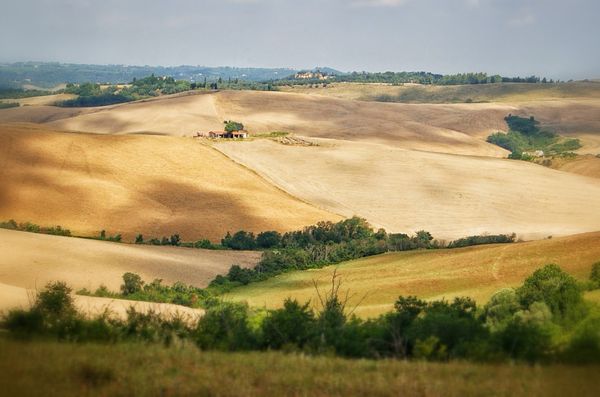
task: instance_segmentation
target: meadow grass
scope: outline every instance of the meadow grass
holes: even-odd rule
[[[581,280],[586,280],[589,276],[592,264],[600,260],[600,233],[588,233],[574,236],[519,243],[476,246],[456,249],[425,250],[391,253],[350,261],[320,269],[291,272],[235,289],[224,297],[236,301],[246,301],[252,306],[272,308],[281,306],[285,298],[291,297],[303,302],[309,300],[315,304],[318,299],[314,284],[323,291],[328,288],[334,268],[343,281],[341,291],[350,291],[349,307],[357,306],[355,313],[360,317],[373,317],[390,310],[399,295],[414,295],[426,299],[452,299],[457,296],[469,296],[481,303],[486,302],[494,292],[507,287],[516,287],[535,270],[547,264],[556,263],[568,273]]]
[[[413,362],[384,360],[352,360],[321,356],[317,357],[271,352],[233,353],[203,352],[191,345],[181,345],[169,348],[151,344],[74,344],[43,341],[23,342],[0,338],[0,389],[5,396],[131,396],[342,396],[354,395],[375,396],[466,396],[475,395],[498,396],[562,396],[567,395],[588,396],[599,395],[600,387],[596,379],[600,369],[598,366],[565,366],[561,365],[533,366],[506,364],[481,364],[460,362],[442,363]]]

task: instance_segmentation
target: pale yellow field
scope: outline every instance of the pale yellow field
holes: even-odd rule
[[[31,233],[0,229],[0,283],[28,289],[40,288],[50,281],[64,281],[76,289],[86,288],[94,290],[103,284],[113,291],[117,291],[122,283],[122,275],[126,272],[136,273],[149,282],[156,278],[163,279],[165,283],[172,284],[179,281],[199,287],[205,287],[216,275],[226,273],[232,264],[238,264],[243,267],[254,266],[260,258],[261,252],[237,251],[222,251],[175,247],[126,244],[94,240]]]
[[[339,216],[314,207],[286,194],[247,169],[233,162],[216,150],[193,139],[142,135],[116,136],[56,132],[32,125],[5,125],[0,127],[0,211],[1,220],[15,219],[18,223],[28,221],[45,226],[60,225],[80,235],[97,235],[103,228],[110,234],[122,233],[126,240],[132,241],[137,233],[142,233],[146,238],[168,236],[177,232],[185,242],[205,238],[218,241],[229,231],[245,230],[257,232],[268,230],[294,230],[321,220],[338,220]]]
[[[486,233],[515,233],[527,239],[540,238],[600,230],[600,184],[597,179],[554,170],[527,162],[492,158],[463,156],[402,150],[382,145],[318,139],[320,146],[303,147],[282,145],[269,140],[258,140],[250,142],[221,142],[215,146],[235,160],[255,170],[278,186],[294,195],[325,209],[349,217],[355,215],[364,217],[375,226],[383,227],[392,232],[412,232],[422,229],[428,230],[438,239],[453,239],[465,236]]]
[[[165,315],[181,315],[185,318],[193,321],[203,314],[205,310],[170,304],[146,302],[107,298],[73,295],[74,303],[79,311],[87,315],[96,315],[101,314],[107,311],[112,315],[123,318],[127,316],[127,311],[130,307],[134,307],[136,311],[143,312],[153,311]],[[7,285],[0,283],[0,315],[9,310],[21,308],[22,309],[28,309],[34,301],[37,290],[33,290]],[[43,286],[40,286],[38,290],[42,290]]]
[[[331,83],[325,87],[317,86],[298,85],[291,87],[284,86],[280,89],[287,92],[327,96],[338,98],[370,101],[375,100],[382,100],[381,96],[387,96],[391,99],[402,102],[425,103],[455,103],[470,100],[474,102],[519,102],[537,100],[551,100],[573,98],[593,98],[600,99],[600,84],[596,82],[572,82],[574,83],[545,84],[511,83],[475,85],[452,85],[448,86],[409,84],[394,86],[390,84],[355,83]]]
[[[310,299],[314,305],[319,301],[312,281],[316,282],[322,294],[329,288],[334,268],[342,280],[341,293],[349,292],[349,310],[358,305],[356,314],[363,317],[377,315],[389,310],[399,295],[413,295],[428,299],[451,299],[456,296],[471,296],[482,304],[496,291],[503,288],[517,286],[536,269],[550,263],[556,263],[569,273],[582,280],[589,278],[592,263],[600,261],[600,231],[567,237],[513,244],[479,246],[448,250],[425,250],[386,254],[348,262],[315,270],[301,271],[284,274],[266,281],[239,288],[227,296],[232,300],[247,301],[250,305],[271,308],[280,306],[285,298],[290,297],[305,301]]]
[[[49,123],[56,129],[111,134],[136,133],[160,134],[177,136],[191,135],[195,132],[222,129],[222,120],[231,119],[242,121],[251,132],[287,131],[307,136],[381,143],[409,149],[471,155],[504,157],[508,152],[484,141],[491,132],[506,129],[503,118],[509,113],[535,116],[546,125],[564,134],[581,137],[592,154],[600,145],[600,99],[594,97],[562,98],[543,100],[537,97],[529,101],[515,102],[440,104],[415,104],[368,102],[314,95],[278,92],[240,91],[224,91],[213,93],[186,93],[131,103],[96,108],[74,109],[39,107],[7,109],[0,112],[0,122],[15,121]]]
[[[551,168],[582,175],[596,178],[600,178],[600,157],[589,155],[583,155],[570,159],[553,159],[552,161]]]
[[[23,106],[42,106],[53,105],[57,102],[72,99],[77,97],[77,95],[71,94],[55,94],[49,95],[24,98],[8,99],[4,99],[0,100],[0,102],[8,102],[12,103],[16,102]]]
[[[0,311],[18,307],[26,307],[32,302],[35,291],[40,290],[50,281],[64,281],[75,290],[86,288],[92,291],[104,284],[112,291],[118,291],[122,281],[122,275],[126,272],[138,273],[147,283],[158,278],[168,285],[179,281],[199,287],[205,287],[218,274],[225,274],[233,263],[245,267],[255,266],[260,257],[260,252],[232,251],[214,251],[188,248],[162,247],[113,243],[109,242],[30,233],[0,229]],[[87,313],[101,312],[106,306],[119,315],[124,315],[127,308],[133,304],[138,310],[179,311],[189,314],[199,312],[191,309],[169,304],[159,304],[90,297],[76,296],[76,304]]]

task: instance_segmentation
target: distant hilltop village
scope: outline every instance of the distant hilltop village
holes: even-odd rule
[[[310,79],[323,80],[327,80],[333,77],[333,75],[328,74],[317,70],[318,71],[304,71],[296,73],[294,77],[296,79]]]

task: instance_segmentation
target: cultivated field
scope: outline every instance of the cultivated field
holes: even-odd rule
[[[1,339],[0,344],[0,382],[6,395],[40,395],[40,385],[44,385],[44,396],[82,396],[130,395],[143,396],[169,395],[224,396],[366,396],[504,396],[596,396],[600,391],[597,380],[598,366],[570,366],[552,365],[537,367],[521,364],[435,363],[380,360],[348,360],[330,357],[314,357],[273,352],[263,353],[234,353],[200,352],[192,346],[165,348],[157,345],[139,344],[98,345],[90,344],[62,344],[47,342],[23,343]]]
[[[368,102],[314,95],[276,92],[238,91],[224,91],[213,93],[180,94],[132,103],[95,108],[71,109],[37,106],[0,110],[0,122],[25,122],[50,123],[54,129],[92,132],[106,134],[141,133],[180,136],[222,128],[222,120],[229,119],[242,121],[251,132],[287,131],[307,136],[380,143],[408,149],[482,156],[505,157],[508,153],[501,148],[486,143],[485,138],[492,132],[507,129],[503,118],[508,114],[533,115],[545,124],[563,134],[580,137],[585,145],[582,153],[599,153],[600,139],[597,133],[600,129],[600,99],[587,97],[516,102],[441,104],[415,104]]]
[[[52,94],[54,95],[49,95],[30,97],[25,98],[5,99],[1,99],[0,102],[18,103],[22,106],[49,106],[53,105],[57,102],[72,99],[78,96],[71,94]]]
[[[348,83],[332,83],[325,87],[300,85],[289,87],[281,87],[286,92],[328,96],[338,98],[371,101],[383,100],[407,103],[463,103],[467,101],[478,102],[517,102],[581,98],[591,98],[600,99],[600,82],[574,82],[573,83],[547,84],[511,83],[472,85],[451,85],[447,86],[433,85],[407,84],[396,86],[388,84]]]
[[[582,280],[589,278],[592,263],[600,261],[600,231],[567,237],[513,244],[479,246],[448,250],[412,251],[379,255],[316,270],[301,271],[284,274],[263,282],[252,284],[235,290],[227,296],[234,300],[247,301],[251,306],[279,307],[288,296],[303,301],[311,300],[314,305],[318,302],[313,282],[317,283],[322,294],[330,287],[332,274],[335,268],[342,279],[341,292],[350,291],[349,309],[357,305],[356,314],[362,317],[374,316],[389,311],[399,295],[413,295],[428,299],[451,299],[456,296],[471,296],[483,305],[493,293],[503,288],[520,285],[525,278],[538,268],[550,263],[559,264],[565,271]]]
[[[168,284],[179,281],[199,287],[205,287],[218,274],[225,274],[233,263],[245,267],[254,266],[261,256],[260,252],[230,251],[216,251],[197,249],[124,244],[30,233],[0,229],[0,311],[19,306],[26,306],[30,303],[35,291],[43,288],[50,281],[64,281],[75,290],[86,288],[93,291],[101,285],[105,285],[112,291],[118,291],[122,281],[122,275],[126,272],[135,272],[148,282],[157,278]],[[106,306],[120,314],[124,314],[127,307],[134,305],[139,309],[172,310],[175,306],[179,310],[189,312],[188,308],[181,308],[175,305],[153,304],[91,297],[77,296],[76,301],[79,307],[86,312],[100,311]]]
[[[29,221],[41,225],[60,225],[82,235],[97,235],[103,228],[110,234],[122,233],[126,241],[132,241],[136,233],[142,233],[146,238],[167,236],[177,232],[185,242],[207,237],[216,242],[228,231],[294,230],[321,220],[338,220],[338,216],[316,208],[289,195],[265,181],[253,172],[233,162],[214,149],[190,138],[151,136],[115,136],[60,132],[33,125],[2,125],[0,129],[0,184],[4,187],[0,192],[0,220],[14,219],[19,222]]]
[[[527,239],[597,231],[600,227],[600,185],[597,179],[557,171],[541,166],[521,161],[409,151],[376,144],[348,142],[336,140],[315,140],[320,146],[289,146],[266,140],[257,140],[250,142],[221,142],[215,146],[230,157],[256,171],[275,184],[293,195],[330,211],[349,217],[356,215],[364,217],[376,227],[383,227],[392,232],[412,232],[424,229],[440,239],[451,239],[483,233],[515,233]]]

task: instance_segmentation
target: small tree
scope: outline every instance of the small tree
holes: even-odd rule
[[[228,121],[224,121],[225,127],[224,126],[225,131],[230,133],[232,132],[236,132],[244,129],[244,125],[241,123],[234,121],[230,120]]]
[[[121,292],[125,295],[130,295],[135,293],[141,291],[144,283],[139,275],[132,273],[128,272],[123,275],[123,285],[121,285]]]
[[[170,240],[170,244],[174,246],[179,246],[180,244],[180,236],[177,234],[173,234],[175,235],[171,235]]]
[[[138,234],[136,237],[135,242],[135,244],[143,244],[144,242],[143,236],[142,234]]]
[[[256,245],[260,248],[264,248],[266,249],[278,246],[281,241],[281,234],[276,231],[265,231],[267,232],[262,232],[257,235],[256,240]]]
[[[61,318],[72,315],[76,312],[71,294],[72,289],[67,286],[65,282],[51,282],[46,285],[44,290],[37,295],[34,308],[41,311],[42,314],[53,318]]]

